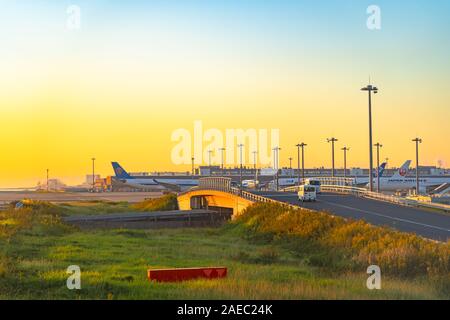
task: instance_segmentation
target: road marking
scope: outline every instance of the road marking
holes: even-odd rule
[[[385,215],[371,211],[360,209],[355,208],[344,205],[342,205],[325,201],[322,200],[321,202],[328,204],[356,211],[358,211],[373,215],[390,219],[399,221],[418,225],[422,226],[436,229],[447,232],[450,232],[450,229],[446,229],[444,228],[426,224],[421,223],[405,219],[398,218]]]

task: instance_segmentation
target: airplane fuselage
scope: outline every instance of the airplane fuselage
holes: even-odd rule
[[[390,191],[410,189],[416,187],[416,177],[381,177],[380,180],[380,188],[383,190]],[[446,176],[447,177],[419,177],[419,188],[424,189],[428,187],[436,186],[436,187],[442,184],[446,183],[450,183],[450,177]],[[377,186],[377,179],[374,179],[374,185]]]

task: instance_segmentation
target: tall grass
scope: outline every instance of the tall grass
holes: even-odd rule
[[[265,239],[271,241],[282,241],[289,245],[292,250],[300,255],[308,253],[308,263],[323,267],[352,270],[374,264],[379,265],[383,273],[387,275],[405,278],[420,276],[427,276],[437,280],[444,289],[450,291],[450,242],[440,243],[424,239],[413,234],[398,232],[386,227],[377,227],[362,221],[347,220],[324,213],[289,208],[279,204],[259,203],[247,208],[235,223],[242,226],[250,238],[257,239]]]
[[[170,193],[158,198],[145,200],[145,201],[138,203],[133,206],[136,209],[144,211],[161,211],[178,210],[178,207],[177,198],[176,194]]]
[[[47,202],[31,200],[23,200],[24,207],[15,209],[14,203],[6,210],[0,212],[0,240],[8,240],[18,232],[24,229],[29,229],[33,227],[42,228],[47,228],[49,232],[58,228],[66,229],[66,227],[61,224],[60,209],[56,206]]]

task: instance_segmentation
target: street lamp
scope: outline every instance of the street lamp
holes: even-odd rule
[[[240,148],[240,188],[242,191],[242,177],[243,161],[243,151],[242,149],[244,146],[242,143],[237,146]]]
[[[276,189],[278,192],[279,188],[279,178],[278,174],[279,164],[278,158],[279,160],[279,152],[281,149],[281,148],[277,146],[278,147],[273,148],[274,153],[274,157],[276,173]]]
[[[195,175],[194,162],[195,158],[193,157],[191,157],[192,167],[192,175]]]
[[[419,158],[418,153],[419,143],[422,143],[422,139],[417,137],[417,138],[411,140],[416,143],[416,194],[419,194]]]
[[[346,172],[347,168],[346,163],[347,162],[346,159],[347,151],[351,150],[349,149],[351,148],[345,146],[342,148],[340,149],[344,151],[344,178],[346,178]]]
[[[292,178],[292,159],[294,158],[290,157],[287,159],[289,159],[290,167],[290,175]]]
[[[93,157],[92,159],[91,157],[92,163],[92,192],[94,192],[95,188],[95,160],[97,160]]]
[[[377,143],[373,145],[377,147],[377,191],[379,194],[380,190],[380,173],[379,156],[379,150],[383,145],[378,142]]]
[[[369,118],[369,169],[369,179],[370,191],[373,191],[373,177],[372,173],[373,167],[373,163],[372,142],[372,125],[371,98],[371,94],[373,90],[374,94],[378,93],[378,88],[369,84],[365,87],[361,88],[362,91],[366,91],[368,92],[368,96]]]
[[[218,151],[221,151],[221,164],[222,174],[223,176],[224,166],[224,151],[227,149],[223,147],[218,149],[220,150]]]
[[[209,167],[211,167],[211,155],[213,151],[212,150],[208,150],[208,155],[209,163]],[[210,169],[211,171],[211,168]]]
[[[253,152],[254,160],[253,158],[254,162],[255,178],[255,187],[257,183],[257,150],[254,150]]]
[[[327,138],[327,142],[329,143],[330,141],[332,144],[332,177],[336,176],[335,175],[335,171],[334,158],[334,143],[339,140],[333,137],[331,138]]]
[[[303,142],[296,145],[298,153],[298,186],[300,186],[300,147],[302,150],[302,170],[301,172],[303,182],[305,178],[304,165],[304,147],[308,145]]]

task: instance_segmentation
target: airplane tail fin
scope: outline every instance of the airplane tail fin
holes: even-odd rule
[[[118,162],[113,162],[111,163],[114,171],[117,178],[122,179],[132,179],[132,178],[121,166]]]
[[[387,163],[385,162],[383,162],[380,166],[377,172],[376,168],[373,169],[375,170],[372,174],[373,178],[376,178],[379,174],[380,178],[382,176],[385,169],[385,167]]]
[[[393,177],[405,177],[407,175],[409,167],[410,167],[411,160],[406,160],[403,165],[394,173]]]
[[[383,162],[380,166],[378,173],[378,176],[381,177],[382,177],[383,174],[386,166],[387,164],[387,162]]]

